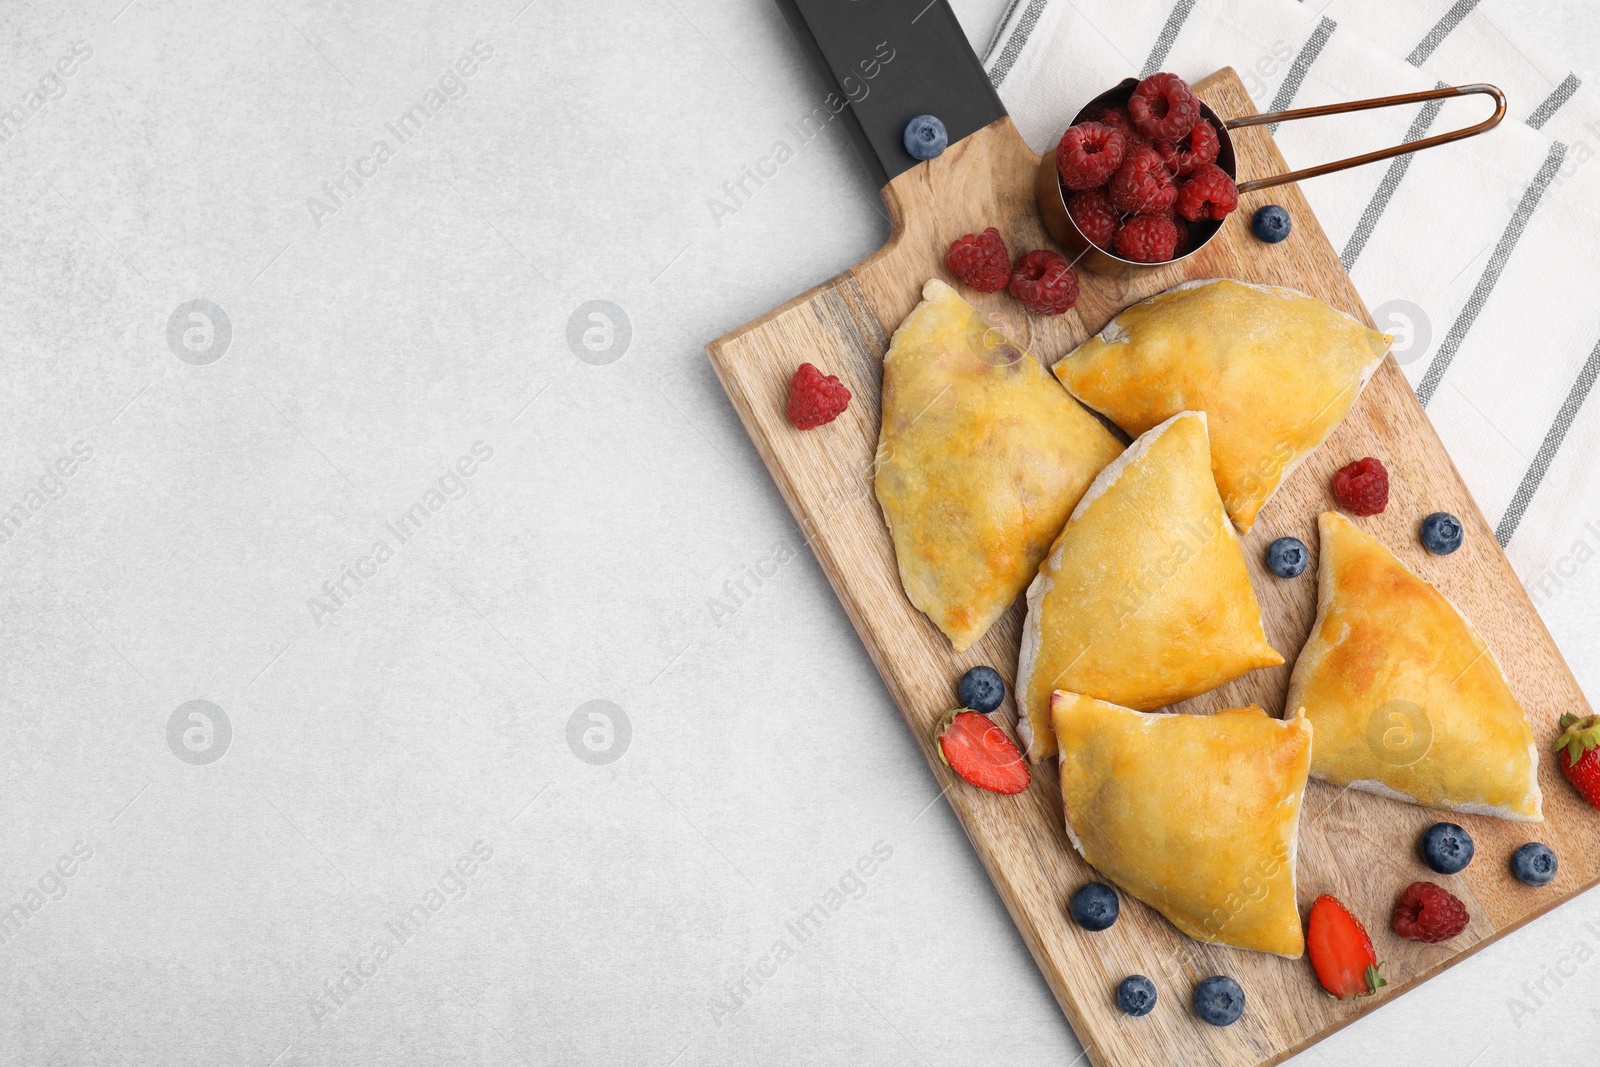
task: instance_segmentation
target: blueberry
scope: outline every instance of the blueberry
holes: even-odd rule
[[[918,115],[909,120],[904,128],[903,139],[904,147],[911,156],[920,160],[928,160],[936,157],[944,151],[948,144],[948,133],[944,124],[938,117],[931,115]]]
[[[967,671],[962,677],[958,685],[958,699],[965,708],[985,714],[991,713],[999,707],[1005,695],[1005,684],[997,671],[989,666],[977,666]]]
[[[1131,1017],[1141,1017],[1150,1013],[1155,1006],[1157,999],[1157,991],[1152,981],[1143,975],[1133,975],[1124,979],[1116,989],[1116,999],[1118,1008]]]
[[[1513,874],[1520,880],[1529,886],[1542,887],[1554,880],[1557,872],[1558,862],[1552,850],[1542,843],[1531,842],[1522,846],[1512,855],[1511,866]]]
[[[1218,975],[1206,978],[1195,986],[1193,998],[1194,1009],[1203,1021],[1216,1026],[1229,1026],[1242,1015],[1245,1005],[1244,991],[1233,978]]]
[[[1252,231],[1259,240],[1266,243],[1279,243],[1289,236],[1292,226],[1290,217],[1285,209],[1277,205],[1268,205],[1257,210],[1252,217]]]
[[[1429,827],[1422,836],[1420,844],[1423,861],[1434,871],[1441,874],[1455,874],[1466,868],[1473,858],[1475,850],[1473,839],[1464,828],[1454,823],[1440,822]]]
[[[1280,537],[1270,544],[1267,553],[1267,563],[1270,570],[1279,577],[1287,579],[1296,577],[1305,571],[1309,561],[1309,554],[1305,544],[1295,537]]]
[[[1437,512],[1426,517],[1421,526],[1420,537],[1424,547],[1434,554],[1445,555],[1452,553],[1461,545],[1463,537],[1463,529],[1458,519],[1452,515],[1442,512]]]
[[[1071,917],[1082,928],[1092,931],[1100,931],[1108,928],[1116,922],[1120,908],[1116,893],[1110,886],[1097,882],[1090,882],[1079,888],[1072,896],[1069,907]]]

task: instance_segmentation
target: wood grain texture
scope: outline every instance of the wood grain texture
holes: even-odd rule
[[[1548,753],[1561,712],[1587,713],[1587,703],[1396,364],[1387,358],[1346,421],[1291,477],[1262,513],[1244,545],[1271,639],[1289,663],[1255,673],[1173,709],[1201,713],[1252,702],[1281,715],[1292,664],[1315,618],[1315,574],[1284,582],[1265,571],[1264,548],[1286,533],[1317,549],[1316,515],[1334,504],[1327,488],[1334,469],[1363,455],[1381,456],[1391,472],[1391,501],[1384,515],[1358,521],[1461,606],[1499,658],[1541,744],[1546,823],[1532,826],[1473,816],[1455,816],[1477,839],[1477,860],[1461,876],[1435,876],[1416,858],[1416,837],[1439,813],[1312,782],[1300,831],[1298,891],[1302,915],[1319,893],[1333,892],[1365,920],[1391,984],[1376,997],[1341,1003],[1321,993],[1307,963],[1200,944],[1179,934],[1155,912],[1125,897],[1122,919],[1108,932],[1087,934],[1066,918],[1066,900],[1092,873],[1067,842],[1054,761],[1036,766],[1033,785],[1018,797],[1001,797],[965,786],[940,763],[930,736],[937,716],[953,703],[955,680],[970,666],[988,662],[1013,682],[1024,605],[1019,601],[982,640],[962,655],[905,598],[872,486],[882,359],[892,330],[914,306],[928,277],[946,277],[942,256],[954,237],[995,224],[1013,251],[1055,247],[1041,229],[1031,193],[1037,159],[1004,119],[894,180],[883,192],[894,232],[884,248],[846,273],[707,346],[710,358],[738,414],[811,545],[1092,1063],[1104,1067],[1211,1063],[1236,1067],[1276,1064],[1600,880],[1600,820],[1562,779]],[[1188,278],[1228,277],[1297,287],[1369,323],[1371,319],[1296,185],[1247,195],[1208,248],[1181,263],[1120,280],[1085,274],[1076,311],[1051,319],[1028,316],[1005,294],[965,294],[996,327],[1050,365],[1123,307]],[[1467,932],[1445,945],[1423,945],[1395,938],[1387,920],[1399,890],[1418,878],[1441,881],[1466,902],[1474,918]],[[788,378],[806,360],[840,376],[856,396],[844,417],[820,431],[797,433],[783,417]],[[1194,982],[1217,972],[1238,978],[1249,1003],[1241,1022],[1223,1030],[1200,1023],[1188,1005]],[[1536,891],[1510,877],[1508,855],[1526,840],[1545,840],[1561,857],[1555,884]],[[1434,510],[1449,510],[1463,519],[1466,544],[1450,557],[1431,557],[1417,543],[1417,523]],[[1266,130],[1258,127],[1235,132],[1241,180],[1277,172],[1285,165]],[[1161,1002],[1147,1019],[1126,1020],[1112,1002],[1116,983],[1135,972],[1155,979]],[[1228,68],[1198,84],[1197,92],[1225,117],[1254,112],[1237,76]],[[1251,212],[1269,201],[1285,205],[1296,223],[1292,238],[1274,247],[1255,242],[1247,230]],[[999,717],[1014,731],[1015,707],[1009,696]]]

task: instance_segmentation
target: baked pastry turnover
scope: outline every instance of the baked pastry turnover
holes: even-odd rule
[[[1284,658],[1268,644],[1238,536],[1228,520],[1212,476],[1205,415],[1185,411],[1144,434],[1098,476],[1078,504],[1028,590],[1016,689],[1021,717],[1018,729],[1032,760],[1044,759],[1057,751],[1050,722],[1050,694],[1057,689],[1087,694],[1138,710],[1155,709],[1206,692],[1253,669],[1279,665]]]
[[[1393,339],[1299,291],[1221,279],[1188,282],[1129,307],[1113,318],[1102,332],[1059,361],[1053,370],[1070,392],[1132,435],[1142,434],[1182,410],[1203,411],[1210,416],[1214,476],[1230,517],[1244,533],[1281,483],[1340,423],[1387,351]]]
[[[1459,610],[1436,588],[1413,573],[1383,545],[1337,512],[1320,515],[1319,607],[1312,633],[1295,664],[1287,704],[1316,725],[1312,775],[1338,785],[1366,790],[1419,805],[1527,821],[1542,821],[1537,750],[1529,723],[1487,645]]]
[[[1313,727],[1307,719],[1277,720],[1255,706],[1208,715],[1146,714],[1074,693],[1056,692],[1052,702],[1055,731],[1060,743],[1060,775],[1069,837],[1086,861],[1127,893],[1160,912],[1182,932],[1199,940],[1297,958],[1305,949],[1295,887],[1297,829],[1313,746]]]
[[[1050,545],[1095,475],[1122,451],[1122,444],[1030,355],[1007,341],[946,283],[930,279],[919,304],[900,326],[884,359],[881,430],[874,488],[892,536],[902,584],[911,602],[928,616],[961,652],[982,636],[1028,585]]]

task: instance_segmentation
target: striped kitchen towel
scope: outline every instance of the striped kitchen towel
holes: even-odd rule
[[[1600,140],[1600,100],[1571,73],[1542,64],[1494,0],[1311,0],[1014,0],[988,50],[984,63],[1024,138],[1038,152],[1048,151],[1082,103],[1130,73],[1172,70],[1192,80],[1231,64],[1263,112],[1486,80],[1506,90],[1509,118],[1491,134],[1310,181],[1304,191],[1380,327],[1396,335],[1395,355],[1536,604],[1556,596],[1580,563],[1600,551],[1600,397],[1590,397],[1600,363],[1600,164],[1589,166]],[[1486,97],[1470,98],[1282,124],[1273,133],[1290,165],[1305,166],[1471,124],[1488,114]]]

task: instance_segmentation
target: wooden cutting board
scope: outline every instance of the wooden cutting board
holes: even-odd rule
[[[966,786],[942,765],[930,738],[937,716],[955,703],[955,682],[969,666],[988,663],[1013,682],[1025,605],[1019,601],[969,652],[960,655],[902,592],[890,538],[873,493],[872,468],[878,433],[881,360],[893,330],[917,302],[928,277],[950,278],[941,261],[952,239],[994,224],[1014,251],[1055,247],[1041,227],[1031,193],[1037,158],[1004,118],[891,181],[882,192],[894,232],[885,246],[854,268],[707,346],[710,359],[742,421],[820,562],[1093,1065],[1101,1067],[1213,1064],[1242,1067],[1278,1063],[1600,881],[1600,819],[1562,778],[1549,753],[1562,712],[1588,713],[1587,703],[1395,362],[1387,358],[1344,423],[1289,479],[1259,518],[1244,544],[1271,641],[1290,662],[1243,678],[1173,709],[1200,713],[1253,703],[1281,715],[1293,660],[1309,633],[1316,609],[1315,566],[1298,580],[1280,580],[1264,569],[1264,549],[1286,533],[1317,549],[1316,515],[1334,505],[1328,487],[1333,470],[1364,455],[1380,456],[1391,473],[1391,498],[1385,514],[1357,521],[1462,607],[1497,656],[1532,723],[1541,750],[1546,822],[1538,826],[1456,814],[1477,841],[1476,859],[1462,875],[1436,876],[1417,859],[1416,839],[1441,814],[1313,781],[1307,791],[1300,831],[1298,889],[1302,916],[1318,894],[1334,893],[1366,923],[1390,984],[1376,996],[1340,1003],[1320,991],[1308,962],[1201,944],[1182,936],[1155,912],[1125,896],[1120,922],[1106,932],[1087,934],[1066,916],[1067,899],[1093,873],[1068,844],[1054,759],[1037,766],[1028,791],[1005,798]],[[1120,281],[1085,273],[1076,311],[1054,318],[1028,316],[1007,295],[962,291],[990,321],[1048,365],[1076,346],[1124,306],[1190,278],[1225,277],[1297,287],[1368,323],[1370,316],[1296,185],[1248,194],[1207,249],[1183,262]],[[1423,945],[1394,936],[1388,918],[1399,891],[1419,878],[1440,882],[1465,901],[1474,919],[1466,932],[1444,945]],[[821,430],[799,433],[784,418],[787,382],[805,360],[839,376],[855,396],[844,416]],[[1231,974],[1247,992],[1247,1013],[1228,1029],[1203,1024],[1189,1007],[1193,984],[1211,974]],[[1509,874],[1509,854],[1529,839],[1547,842],[1560,857],[1560,877],[1542,890],[1525,887]],[[1264,126],[1234,131],[1241,180],[1281,172],[1285,164]],[[1450,557],[1431,557],[1417,541],[1421,517],[1441,509],[1462,517],[1466,543]],[[1231,67],[1194,87],[1221,116],[1236,117],[1256,110]],[[1135,1021],[1119,1014],[1112,995],[1119,980],[1136,972],[1154,979],[1161,999],[1152,1015]],[[1254,241],[1247,226],[1254,209],[1273,201],[1288,208],[1294,234],[1276,247]],[[1009,697],[997,716],[1014,735],[1015,705]]]

